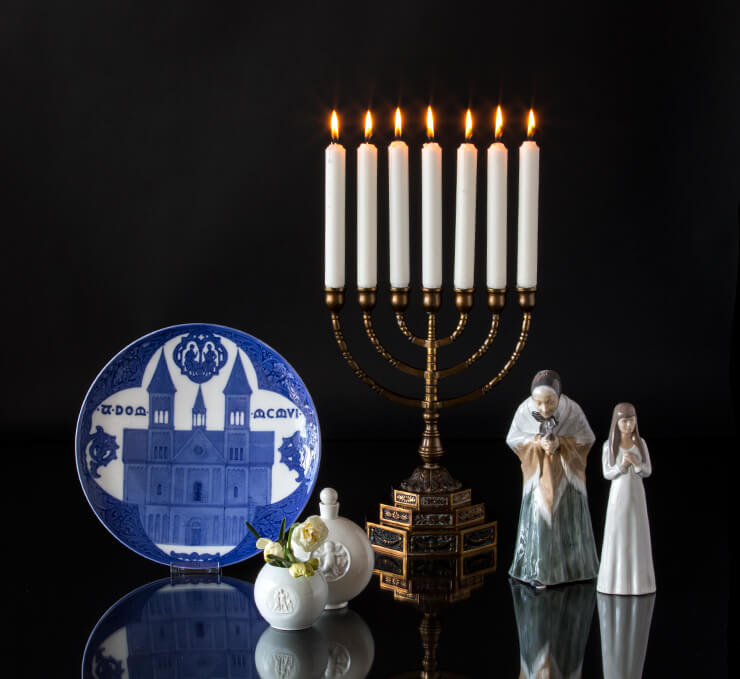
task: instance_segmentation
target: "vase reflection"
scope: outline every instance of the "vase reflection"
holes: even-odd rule
[[[530,679],[546,677],[553,679],[581,677],[584,656],[595,605],[595,587],[593,582],[576,583],[542,590],[537,590],[526,584],[511,579],[510,584],[519,639],[520,655],[520,679]]]
[[[362,679],[368,675],[373,664],[375,653],[375,644],[370,628],[359,614],[348,608],[336,610],[325,611],[314,626],[324,635],[328,648],[328,660],[323,676],[327,679]]]
[[[263,632],[256,646],[254,663],[261,679],[319,679],[324,676],[324,671],[328,663],[328,647],[326,641],[320,632],[313,627],[294,631],[280,630],[270,627]]]

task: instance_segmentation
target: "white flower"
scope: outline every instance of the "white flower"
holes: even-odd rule
[[[274,556],[279,558],[283,558],[283,546],[278,542],[272,541],[266,538],[260,538],[256,543],[257,549],[263,549],[265,561],[267,561],[269,556]]]
[[[302,576],[311,577],[315,574],[317,566],[314,565],[317,560],[310,560],[307,562],[301,562],[293,563],[289,568],[290,573],[295,579]]]
[[[302,523],[295,528],[293,532],[293,540],[304,550],[309,553],[315,551],[326,539],[328,535],[328,528],[319,516],[314,515],[309,517]]]

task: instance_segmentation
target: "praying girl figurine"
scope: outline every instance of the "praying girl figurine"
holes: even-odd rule
[[[646,443],[639,435],[635,407],[629,403],[620,403],[614,408],[609,436],[603,447],[603,474],[611,483],[606,516],[601,563],[597,583],[597,590],[607,594],[638,595],[651,593],[656,591],[646,500],[642,479],[651,475],[652,467]]]
[[[537,372],[531,386],[531,395],[517,409],[507,437],[507,443],[520,459],[523,477],[523,491],[515,552],[509,575],[537,587],[593,579],[598,574],[598,560],[588,505],[585,478],[587,456],[595,438],[580,406],[562,393],[560,376],[550,369]]]

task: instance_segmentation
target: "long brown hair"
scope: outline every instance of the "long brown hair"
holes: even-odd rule
[[[646,457],[642,441],[640,437],[635,407],[630,403],[624,402],[616,405],[613,411],[609,436],[609,463],[612,467],[615,464],[621,438],[621,433],[618,427],[618,420],[629,417],[635,417],[635,428],[631,435],[633,443],[636,445],[644,462]]]

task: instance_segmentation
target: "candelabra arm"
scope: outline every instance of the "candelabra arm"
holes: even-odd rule
[[[378,338],[373,325],[371,312],[365,311],[363,314],[363,322],[367,336],[380,355],[392,366],[402,372],[415,377],[423,378],[425,374],[424,370],[416,368],[403,362],[396,358],[385,349]]]
[[[345,340],[341,326],[339,314],[335,311],[330,312],[333,333],[336,341],[342,355],[349,365],[355,374],[375,392],[394,402],[417,408],[423,407],[424,402],[418,399],[409,398],[394,392],[384,387],[371,378],[357,363],[352,356]]]
[[[438,372],[438,377],[441,379],[457,374],[469,367],[483,356],[493,343],[498,333],[500,314],[493,314],[489,331],[487,336],[477,351],[472,354],[468,359],[456,365]]]
[[[525,311],[523,317],[520,335],[515,348],[509,359],[497,375],[486,384],[479,388],[469,393],[453,398],[439,401],[438,406],[440,408],[451,407],[472,401],[484,395],[489,391],[505,377],[519,358],[528,338],[531,321],[531,312]]]
[[[436,345],[438,348],[447,346],[453,343],[462,333],[467,325],[468,317],[468,312],[461,312],[459,317],[457,326],[453,332],[447,337],[437,340]]]
[[[396,318],[398,326],[403,335],[407,337],[415,346],[426,347],[427,340],[414,334],[408,327],[406,323],[405,317],[403,312],[396,312]]]

